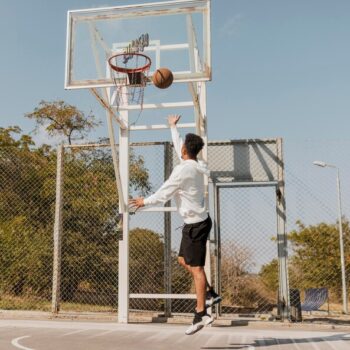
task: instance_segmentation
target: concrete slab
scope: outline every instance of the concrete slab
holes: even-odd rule
[[[215,326],[205,328],[193,336],[187,336],[183,333],[188,326],[181,324],[129,324],[125,325],[107,322],[50,321],[28,320],[0,320],[0,350],[11,350],[17,349],[28,350],[98,350],[119,350],[123,349],[134,350],[215,349],[288,350],[298,349],[343,350],[350,350],[350,332],[328,331],[319,331],[296,329],[287,329],[278,326],[274,329],[262,329],[249,327]]]

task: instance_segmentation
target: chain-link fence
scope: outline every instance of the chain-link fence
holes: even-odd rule
[[[285,256],[282,249],[278,249],[278,237],[285,237],[284,177],[283,172],[282,144],[280,139],[264,140],[251,140],[233,141],[229,144],[219,143],[211,145],[214,152],[211,163],[214,168],[213,179],[214,212],[216,216],[217,230],[212,247],[217,251],[215,265],[215,285],[223,297],[223,301],[218,311],[219,315],[227,316],[237,314],[252,315],[271,312],[277,304],[282,304],[283,298],[287,297],[287,276]],[[275,261],[272,272],[276,275],[280,274],[279,278],[271,290],[266,287],[262,274],[265,265]]]
[[[29,147],[18,142],[18,146],[0,146],[0,309],[32,309],[51,310],[53,240],[52,236],[54,221],[55,189],[56,175],[56,153],[45,154],[44,150],[30,150]]]
[[[254,156],[247,163],[248,144],[240,144],[241,151],[231,155],[223,152],[223,146],[213,142],[209,148],[209,166],[214,168],[216,182],[232,182],[233,186],[219,188],[219,207],[213,205],[214,192],[212,183],[210,189],[211,215],[220,217],[220,260],[218,269],[217,260],[218,237],[211,233],[212,279],[224,297],[221,314],[247,313],[252,314],[269,313],[277,306],[280,278],[277,228],[278,214],[278,194],[261,149],[252,146]],[[346,291],[349,291],[350,269],[349,208],[350,188],[347,181],[350,171],[346,161],[350,155],[350,141],[322,142],[301,141],[285,143],[285,174],[289,285],[292,305],[300,297],[302,303],[321,303],[311,315],[318,316],[341,313],[344,307],[338,219],[336,169],[315,167],[312,163],[315,159],[335,164],[340,170],[342,202]],[[118,200],[110,149],[101,146],[68,148],[64,151],[60,299],[60,311],[116,312],[118,307]],[[1,146],[0,153],[0,309],[51,310],[54,232],[56,167],[57,161],[56,152],[28,147]],[[149,298],[147,294],[193,294],[194,289],[190,275],[176,262],[180,243],[182,220],[176,212],[140,212],[130,217],[130,294],[130,311],[152,311],[168,314],[193,312],[194,299]],[[130,161],[131,195],[146,195],[156,190],[163,182],[175,164],[168,143],[134,144]],[[271,180],[272,186],[236,186],[243,181],[254,183],[255,179],[243,179],[255,165],[255,159],[260,164],[266,164],[262,168],[267,180]],[[228,172],[223,164],[231,164],[233,170]],[[321,298],[317,290],[327,290]],[[311,313],[304,312],[304,318]]]
[[[349,184],[350,168],[346,160],[350,158],[350,142],[345,140],[328,141],[318,140],[301,142],[291,141],[286,143],[285,161],[286,165],[286,182],[288,226],[287,226],[289,250],[289,284],[291,291],[291,304],[297,304],[299,296],[303,305],[303,317],[326,317],[330,315],[341,315],[350,305],[343,302],[343,291],[349,292],[350,278],[350,230],[349,226],[350,208],[350,188]],[[337,187],[337,169],[328,166],[324,167],[314,166],[313,161],[321,161],[337,167],[340,171],[340,194]],[[342,225],[343,237],[340,236],[339,225],[340,208],[338,206],[339,193],[341,197],[342,208]],[[343,241],[344,259],[341,259],[341,249],[340,244],[341,238]],[[342,261],[344,267],[342,272]]]
[[[63,157],[63,167],[61,175],[63,179],[62,200],[63,206],[62,210],[61,255],[61,281],[60,286],[61,311],[112,311],[117,308],[116,301],[118,277],[118,239],[117,235],[118,215],[118,195],[116,189],[110,149],[105,147],[91,147],[87,148],[66,148]]]
[[[269,272],[278,275],[278,254],[276,241],[276,192],[274,186],[268,187],[234,187],[224,188],[218,188],[220,224],[220,241],[221,251],[219,277],[220,277],[221,293],[224,298],[221,308],[221,314],[251,314],[271,312],[277,301],[279,285],[277,279],[272,288],[266,288],[263,277],[264,266],[272,261],[276,262],[270,267]]]
[[[117,310],[118,304],[118,242],[119,238],[118,223],[118,199],[110,150],[109,146],[98,145],[83,147],[70,147],[65,149],[62,174],[64,186],[63,191],[61,260],[60,311],[77,311],[112,312]],[[192,288],[191,277],[177,265],[177,253],[179,249],[180,235],[172,237],[171,232],[180,232],[175,229],[182,224],[176,213],[165,212],[138,212],[130,217],[129,250],[129,274],[130,312],[150,311],[165,312],[171,309],[178,312],[189,312],[193,307],[193,302],[184,300],[167,300],[160,298],[150,298],[149,294],[184,293]],[[172,167],[171,162],[165,167],[165,157],[170,158],[165,152],[172,152],[169,143],[143,143],[132,146],[130,160],[130,192],[132,196],[145,195],[157,189],[169,175]]]

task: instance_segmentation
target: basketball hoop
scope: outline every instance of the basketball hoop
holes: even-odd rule
[[[117,96],[116,102],[118,109],[121,104],[139,104],[142,111],[144,93],[144,89],[148,80],[148,74],[151,64],[151,60],[147,55],[136,52],[130,52],[126,53],[118,54],[112,56],[108,59],[108,63],[111,69],[111,75],[115,84]]]

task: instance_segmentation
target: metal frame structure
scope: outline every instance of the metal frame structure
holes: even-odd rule
[[[280,316],[284,319],[289,319],[290,310],[290,305],[288,273],[288,255],[287,246],[286,223],[285,186],[282,140],[281,138],[266,140],[241,140],[233,141],[233,143],[244,145],[260,143],[276,143],[276,149],[275,154],[268,155],[272,160],[275,171],[265,161],[263,157],[260,158],[261,165],[266,173],[270,173],[268,181],[260,181],[253,175],[251,179],[243,177],[239,180],[226,181],[234,174],[227,173],[224,177],[220,179],[220,174],[218,179],[213,181],[214,211],[214,242],[213,240],[215,255],[215,288],[219,293],[221,290],[221,277],[220,266],[221,260],[220,207],[220,189],[227,188],[241,188],[274,187],[276,195],[276,212],[277,218],[276,227],[277,249],[279,281],[278,302],[278,309]],[[216,309],[217,317],[221,315],[220,307]]]
[[[65,89],[89,89],[93,95],[106,110],[107,125],[117,186],[119,194],[119,212],[122,218],[121,232],[119,236],[118,323],[129,323],[129,298],[160,298],[166,300],[165,309],[166,316],[171,313],[171,299],[196,298],[194,294],[171,294],[171,284],[167,283],[166,294],[130,294],[129,289],[129,214],[128,202],[129,194],[129,166],[130,132],[169,129],[168,125],[163,124],[149,125],[129,125],[129,112],[145,109],[150,110],[161,109],[192,108],[194,117],[193,123],[179,123],[177,128],[193,128],[197,134],[203,138],[205,143],[201,156],[204,161],[208,161],[208,155],[206,93],[206,81],[211,80],[210,2],[211,0],[178,0],[156,3],[152,3],[73,11],[69,11],[67,17],[67,37],[65,83]],[[156,40],[146,50],[156,51],[156,57],[155,68],[159,67],[160,50],[169,50],[186,49],[189,53],[190,70],[185,72],[174,72],[174,82],[185,82],[190,92],[191,100],[178,102],[149,103],[142,105],[132,105],[125,101],[118,105],[116,103],[116,82],[108,74],[108,62],[101,70],[101,64],[97,49],[101,45],[107,58],[114,52],[119,49],[120,43],[111,49],[103,40],[94,27],[93,21],[117,18],[136,18],[142,16],[156,16],[179,13],[186,15],[187,37],[187,42],[170,45],[162,45]],[[90,24],[90,36],[98,79],[74,81],[73,76],[74,69],[73,65],[74,43],[73,32],[76,21],[84,21]],[[280,161],[276,186],[278,224],[278,249],[280,281],[280,304],[286,305],[281,312],[288,314],[289,307],[286,240],[285,231],[285,213],[283,163]],[[201,62],[197,40],[191,15],[195,11],[203,13],[203,24],[204,62]],[[167,232],[165,236],[166,249],[171,249],[171,239],[170,235],[171,219],[170,212],[177,210],[168,203],[163,207],[145,208],[144,212],[164,212],[165,227]],[[205,265],[205,269],[209,283],[211,283],[211,274],[210,257],[208,253]],[[114,121],[119,128],[118,132],[119,158],[116,149],[116,137],[114,127]],[[206,204],[209,209],[208,189],[210,180],[206,179],[205,183],[206,193]],[[171,274],[170,264],[165,274],[165,278],[169,283]],[[282,149],[280,144],[277,158],[282,159]],[[164,176],[167,177],[172,169],[166,167]],[[216,183],[217,189],[225,185]],[[166,157],[170,157],[169,152],[165,152]],[[59,249],[59,242],[54,241]],[[215,226],[218,230],[217,220]]]
[[[157,298],[168,299],[195,298],[195,295],[186,295],[172,294],[170,289],[167,290],[167,294],[161,294],[161,296],[157,294],[129,294],[129,278],[128,274],[129,262],[129,239],[128,235],[129,229],[129,212],[125,203],[124,211],[121,204],[120,211],[123,215],[123,234],[122,238],[119,242],[119,279],[118,322],[123,323],[128,323],[129,302],[129,298]],[[194,101],[187,101],[183,103],[178,103],[177,107],[194,107],[195,111],[194,115],[195,119],[194,123],[188,124],[179,124],[178,128],[196,127],[196,133],[202,137],[205,141],[207,140],[206,117],[206,95],[205,82],[198,82],[194,83],[189,83],[190,88],[193,92],[192,96]],[[120,151],[119,164],[114,164],[116,174],[118,174],[120,168],[120,177],[122,180],[121,191],[126,204],[129,196],[128,190],[129,176],[128,167],[129,137],[130,131],[159,130],[170,128],[166,125],[144,125],[128,129],[124,129],[120,128],[119,137],[119,145]],[[154,207],[142,209],[139,211],[150,212],[165,212],[176,211],[176,208],[167,206],[161,207]],[[127,123],[128,119],[129,106],[119,106],[121,118]],[[173,108],[173,104],[169,103],[160,105],[156,104],[147,108]],[[208,278],[210,281],[210,260],[208,256],[205,267]],[[207,161],[207,141],[202,154],[203,161]],[[111,131],[110,131],[110,136],[111,145],[116,143]],[[166,219],[170,224],[170,215]],[[206,182],[206,188],[208,188],[208,179]],[[167,275],[170,276],[170,271],[167,271]],[[169,241],[167,247],[171,246]],[[166,239],[170,240],[169,235]],[[206,199],[208,204],[208,195]],[[134,105],[131,109],[135,109]],[[168,301],[165,305],[169,305]]]
[[[213,267],[215,286],[220,291],[221,271],[221,237],[220,233],[221,221],[226,219],[220,217],[220,192],[227,188],[244,188],[271,187],[275,188],[276,198],[276,216],[277,220],[276,235],[276,249],[279,265],[279,314],[286,319],[289,313],[287,262],[287,243],[285,229],[285,222],[284,177],[281,139],[251,139],[249,140],[237,140],[208,142],[208,161],[213,170],[210,184],[211,202],[210,210],[214,211],[214,238],[207,242],[210,243],[215,261]],[[54,228],[54,256],[52,306],[52,313],[59,313],[60,297],[61,243],[62,235],[62,212],[63,170],[64,166],[63,157],[65,148],[73,148],[110,147],[110,144],[85,144],[61,146],[58,150],[57,165],[55,230]],[[138,294],[134,293],[124,294],[120,297],[142,299],[163,299],[165,303],[165,316],[169,317],[172,313],[172,299],[195,299],[195,294],[172,294],[172,248],[171,212],[176,211],[168,201],[163,208],[147,208],[142,211],[149,212],[163,211],[164,223],[164,280],[165,294]],[[174,154],[171,142],[152,142],[130,143],[130,147],[152,146],[157,145],[164,147],[164,179],[168,178],[174,165],[178,163],[178,158]],[[124,251],[124,259],[129,257]],[[125,274],[129,271],[121,270]],[[127,281],[128,275],[124,275]],[[123,241],[125,237],[120,237]]]

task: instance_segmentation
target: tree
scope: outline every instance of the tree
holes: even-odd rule
[[[332,224],[320,223],[316,225],[305,226],[302,222],[297,221],[298,228],[288,234],[288,239],[291,244],[293,250],[293,254],[290,258],[290,284],[302,289],[314,287],[328,287],[333,293],[337,299],[341,299],[341,268],[339,244],[339,238],[338,223]],[[344,243],[346,260],[346,265],[349,266],[350,262],[350,241],[349,239],[350,229],[348,220],[343,220]]]
[[[272,261],[268,263],[263,265],[259,273],[261,279],[265,287],[269,290],[273,292],[277,291],[279,286],[278,275],[278,261],[277,259],[273,259]]]
[[[337,301],[341,300],[341,268],[339,244],[339,238],[338,223],[332,224],[322,223],[306,226],[300,221],[296,221],[297,229],[290,232],[287,236],[291,253],[289,257],[289,284],[291,288],[296,288],[303,290],[307,288],[326,287],[331,291]],[[271,291],[275,290],[278,283],[278,264],[276,258],[269,263],[263,266],[260,272],[260,275],[266,287]],[[350,241],[349,236],[350,232],[349,221],[344,218],[343,223],[344,243],[346,262],[346,267],[350,266]]]
[[[252,252],[248,247],[241,245],[234,241],[230,240],[226,240],[221,248],[221,290],[223,298],[223,302],[226,312],[233,312],[234,309],[245,310],[250,310],[254,309],[257,312],[266,312],[271,310],[276,301],[276,290],[272,293],[266,290],[260,275],[255,272],[256,266]]]
[[[22,134],[18,126],[6,128],[0,128],[0,290],[18,295],[22,294],[29,290],[42,295],[47,295],[47,291],[51,288],[51,279],[48,273],[52,262],[51,243],[53,219],[50,209],[54,202],[54,196],[46,196],[45,191],[46,183],[55,177],[55,155],[47,145],[34,149],[34,143],[29,135]]]
[[[246,247],[241,246],[233,241],[226,241],[224,245],[222,245],[221,252],[221,272],[222,294],[224,298],[224,304],[229,305],[244,306],[251,305],[252,299],[256,299],[256,293],[254,289],[248,281],[250,281],[254,278],[251,272],[254,266],[254,264],[251,251]]]
[[[64,231],[62,246],[65,247],[62,256],[62,299],[66,301],[79,300],[78,294],[83,290],[88,297],[102,303],[108,303],[117,292],[118,262],[118,223],[119,197],[115,183],[115,177],[111,155],[108,149],[82,149],[78,152],[70,153],[66,151],[64,180],[63,233]],[[150,187],[147,168],[145,168],[143,159],[132,154],[130,158],[130,168],[135,170],[130,172],[130,183],[131,189],[147,192]]]
[[[52,281],[52,252],[53,242],[52,238],[55,206],[56,151],[45,145],[37,148],[30,136],[21,133],[20,127],[0,128],[0,292],[23,296],[28,294],[46,298],[50,298]],[[118,196],[110,152],[98,150],[82,151],[77,154],[66,153],[63,207],[62,282],[62,300],[80,300],[77,291],[86,291],[107,297],[102,302],[109,302],[116,292],[118,271]],[[141,157],[131,156],[131,163],[133,171],[130,175],[132,181],[131,186],[146,193],[150,187],[147,170]],[[150,252],[155,248],[151,245]],[[140,267],[143,271],[147,266]]]
[[[129,265],[130,281],[130,293],[166,293],[165,286],[165,268],[164,251],[165,249],[163,236],[151,230],[143,228],[136,228],[130,231],[130,261]],[[177,263],[177,253],[172,250],[171,255],[172,274],[171,275],[172,293],[179,293],[190,292],[192,281],[191,275]],[[155,310],[159,310],[164,303],[164,300],[156,299],[145,301],[141,299],[130,299],[130,307],[140,309]],[[193,308],[192,301],[173,300],[173,307],[179,312],[189,303]]]
[[[79,137],[85,137],[89,132],[101,123],[96,118],[91,112],[87,117],[86,115],[76,107],[68,104],[63,101],[59,100],[54,102],[41,101],[34,111],[25,115],[28,119],[34,119],[36,123],[36,130],[43,125],[50,136],[58,136],[56,135],[67,137],[68,143],[71,144],[73,133],[77,133]]]
[[[134,228],[130,233],[130,263],[129,267],[130,273],[130,289],[132,293],[153,293],[160,293],[164,292],[164,243],[161,236],[153,231],[142,228]]]
[[[34,141],[32,139],[29,135],[22,134],[18,140],[16,140],[12,134],[19,135],[22,131],[19,126],[9,126],[8,128],[4,128],[0,127],[0,147],[5,147],[14,146],[20,149],[27,149],[31,146],[34,145]]]

